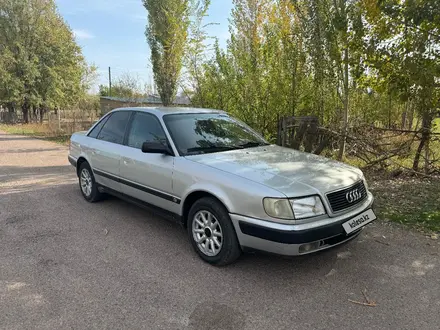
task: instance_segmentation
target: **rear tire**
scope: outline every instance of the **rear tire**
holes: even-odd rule
[[[193,204],[189,212],[188,219],[188,226],[187,226],[189,238],[193,247],[198,254],[205,262],[218,266],[224,266],[232,263],[238,259],[242,252],[238,242],[235,230],[228,213],[224,206],[214,198],[206,197],[200,199]]]
[[[79,171],[79,184],[81,192],[85,200],[92,203],[102,200],[105,194],[99,192],[97,183],[96,182],[93,173],[90,166],[87,162],[83,162],[80,166]]]

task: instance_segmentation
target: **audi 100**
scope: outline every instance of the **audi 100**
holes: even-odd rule
[[[71,137],[69,161],[76,168],[81,193],[87,202],[96,202],[110,194],[158,212],[179,222],[186,228],[189,240],[197,254],[206,262],[216,265],[224,265],[234,262],[245,250],[259,250],[290,256],[307,254],[336,246],[357,237],[365,226],[377,218],[372,209],[373,197],[362,172],[357,168],[319,156],[270,144],[251,128],[222,111],[213,110],[176,108],[131,108],[117,109],[107,114],[86,132],[77,132]]]

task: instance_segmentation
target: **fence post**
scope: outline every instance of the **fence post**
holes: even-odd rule
[[[283,117],[282,120],[282,144],[281,144],[283,147],[286,146],[286,143],[288,135],[287,129],[287,125],[286,121],[287,117]]]
[[[281,127],[280,116],[281,115],[277,114],[277,142],[276,140],[277,145],[281,145]]]

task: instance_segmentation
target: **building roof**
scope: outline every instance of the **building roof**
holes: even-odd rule
[[[114,101],[125,103],[149,104],[162,104],[162,102],[159,96],[157,95],[149,95],[148,97],[138,98],[124,98],[120,97],[100,96],[101,100],[105,100]],[[190,100],[186,97],[181,96],[177,96],[174,101],[173,104],[178,105],[190,105]]]

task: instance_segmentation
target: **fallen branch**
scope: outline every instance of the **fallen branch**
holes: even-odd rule
[[[391,245],[385,242],[383,242],[381,241],[376,239],[375,241],[381,244],[389,246]]]
[[[421,176],[432,179],[438,179],[438,176],[427,174],[417,171],[414,170],[414,169],[406,167],[396,162],[391,159],[389,160],[401,168],[406,170],[413,174]]]
[[[392,154],[390,155],[386,155],[382,157],[371,162],[365,166],[364,165],[363,169],[367,169],[377,164],[389,159],[393,157],[398,156],[398,154]]]
[[[367,302],[367,303],[372,304],[374,303],[375,305],[375,302],[370,300],[367,295],[367,289],[364,289],[362,292],[364,297]]]
[[[362,292],[363,295],[366,302],[361,302],[349,299],[347,300],[350,302],[364,306],[373,307],[377,307],[376,302],[373,301],[369,299],[369,297],[367,295],[367,289],[364,289]]]
[[[372,302],[374,303],[367,303],[359,302],[354,300],[348,299],[349,302],[353,302],[352,303],[361,305],[371,307],[375,307],[377,306],[376,303]]]
[[[386,128],[374,127],[375,126],[371,127],[373,130],[384,131],[392,132],[407,133],[417,134],[421,133],[421,129],[416,131],[414,130],[395,129],[390,128]]]

